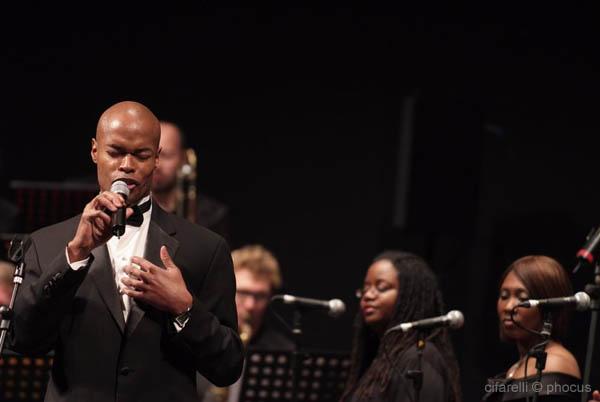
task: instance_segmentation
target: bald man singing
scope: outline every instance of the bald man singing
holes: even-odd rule
[[[45,401],[127,401],[197,401],[195,381],[197,371],[214,383],[223,386],[236,382],[243,365],[242,345],[238,336],[235,303],[235,280],[228,246],[220,236],[164,211],[151,198],[150,188],[153,172],[158,164],[160,133],[159,121],[149,109],[140,103],[127,101],[114,104],[101,115],[91,146],[91,159],[97,166],[98,181],[101,192],[87,204],[80,215],[31,234],[32,243],[27,252],[25,278],[15,305],[15,316],[11,340],[14,350],[24,353],[42,353],[55,349],[55,359],[45,397]],[[111,218],[119,208],[125,208],[127,220],[124,235],[113,237]],[[124,181],[129,191],[128,198],[111,191],[113,182]]]

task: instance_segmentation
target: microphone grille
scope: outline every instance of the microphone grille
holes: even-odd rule
[[[455,329],[461,328],[464,324],[464,316],[462,312],[458,310],[453,310],[449,312],[448,311],[447,315],[449,322],[449,327]]]
[[[283,294],[285,295],[278,295],[283,301],[283,303],[287,304],[291,304],[296,302],[296,297],[288,294]]]
[[[574,297],[576,301],[576,310],[579,311],[584,311],[589,309],[591,304],[591,300],[589,295],[585,292],[577,292],[574,296]]]
[[[121,194],[126,200],[130,193],[128,186],[123,180],[118,180],[112,183],[110,191],[116,193]]]
[[[329,315],[333,317],[337,317],[341,315],[346,311],[346,307],[343,301],[339,299],[333,299],[329,301],[329,309],[330,307]]]

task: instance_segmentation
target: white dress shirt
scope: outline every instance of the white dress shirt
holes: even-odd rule
[[[125,321],[126,323],[131,307],[131,302],[130,297],[122,292],[123,284],[120,279],[127,276],[124,270],[125,267],[131,264],[131,260],[133,256],[144,257],[145,250],[152,208],[152,204],[149,210],[143,213],[143,221],[140,227],[126,225],[126,229],[124,235],[119,238],[114,236],[106,243],[112,267],[117,289],[121,295],[122,303],[122,309]],[[140,205],[149,200],[150,196],[146,196],[137,204]],[[140,268],[135,263],[132,267]]]
[[[130,264],[133,256],[143,257],[144,255],[146,244],[152,209],[152,204],[149,210],[143,213],[143,224],[139,227],[130,225],[126,225],[125,234],[118,239],[115,235],[106,243],[114,276],[116,287],[121,295],[122,305],[122,311],[126,322],[132,305],[130,297],[121,292],[123,286],[121,279],[127,275],[124,271],[125,267]],[[77,270],[87,265],[89,258],[79,261],[70,263],[67,252],[67,261],[72,269]],[[150,194],[141,200],[138,204],[139,206],[150,199]]]
[[[126,225],[125,234],[119,238],[114,236],[106,243],[113,271],[113,275],[115,280],[116,288],[121,296],[122,303],[121,303],[123,315],[126,323],[131,307],[132,301],[130,297],[122,292],[123,285],[120,279],[127,275],[124,271],[125,267],[130,264],[132,256],[144,257],[152,210],[151,204],[149,210],[143,213],[143,221],[140,227],[130,225]],[[71,263],[69,259],[67,248],[65,250],[68,263],[73,270],[77,270],[87,265],[89,261],[89,257],[83,260]],[[181,326],[177,321],[172,321],[177,332],[181,331],[189,321],[189,317],[187,317]],[[138,204],[139,206],[150,199],[150,194],[141,200]],[[135,263],[133,266],[139,268]]]

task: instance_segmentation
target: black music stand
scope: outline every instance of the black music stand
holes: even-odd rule
[[[52,365],[53,356],[49,355],[36,357],[22,356],[6,350],[0,357],[0,401],[7,402],[28,402],[43,401],[49,376],[49,372]]]
[[[5,402],[30,402],[43,401],[49,376],[49,372],[52,365],[53,357],[53,353],[43,356],[23,356],[5,349],[0,356],[0,401]],[[8,260],[7,253],[9,242],[12,240],[22,240],[26,236],[23,234],[4,234],[0,233],[0,241],[2,245],[0,248],[0,258]]]
[[[348,353],[309,351],[300,353],[300,357],[296,390],[296,395],[293,395],[294,384],[292,378],[292,352],[256,350],[250,350],[246,359],[246,365],[242,385],[239,402],[266,402],[285,401],[338,402],[346,382],[350,366],[350,359]]]
[[[72,181],[60,182],[10,181],[10,186],[14,194],[14,200],[21,212],[23,224],[22,231],[29,233],[42,227],[56,223],[81,213],[88,202],[98,194],[98,185],[94,182],[78,182]]]

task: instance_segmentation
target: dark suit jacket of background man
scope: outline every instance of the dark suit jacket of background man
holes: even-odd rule
[[[221,236],[165,212],[154,202],[147,240],[145,258],[162,268],[159,252],[161,245],[166,245],[175,263],[181,270],[187,286],[194,298],[190,319],[180,333],[176,332],[169,315],[145,304],[132,302],[128,319],[125,323],[106,245],[96,248],[87,267],[74,272],[66,261],[65,248],[76,232],[80,216],[40,230],[31,235],[32,243],[26,254],[26,275],[16,303],[13,330],[13,349],[23,353],[43,353],[55,348],[55,359],[45,401],[196,401],[195,376],[196,369],[214,383],[226,385],[238,380],[243,364],[242,345],[238,336],[235,305],[235,282],[229,248]]]

